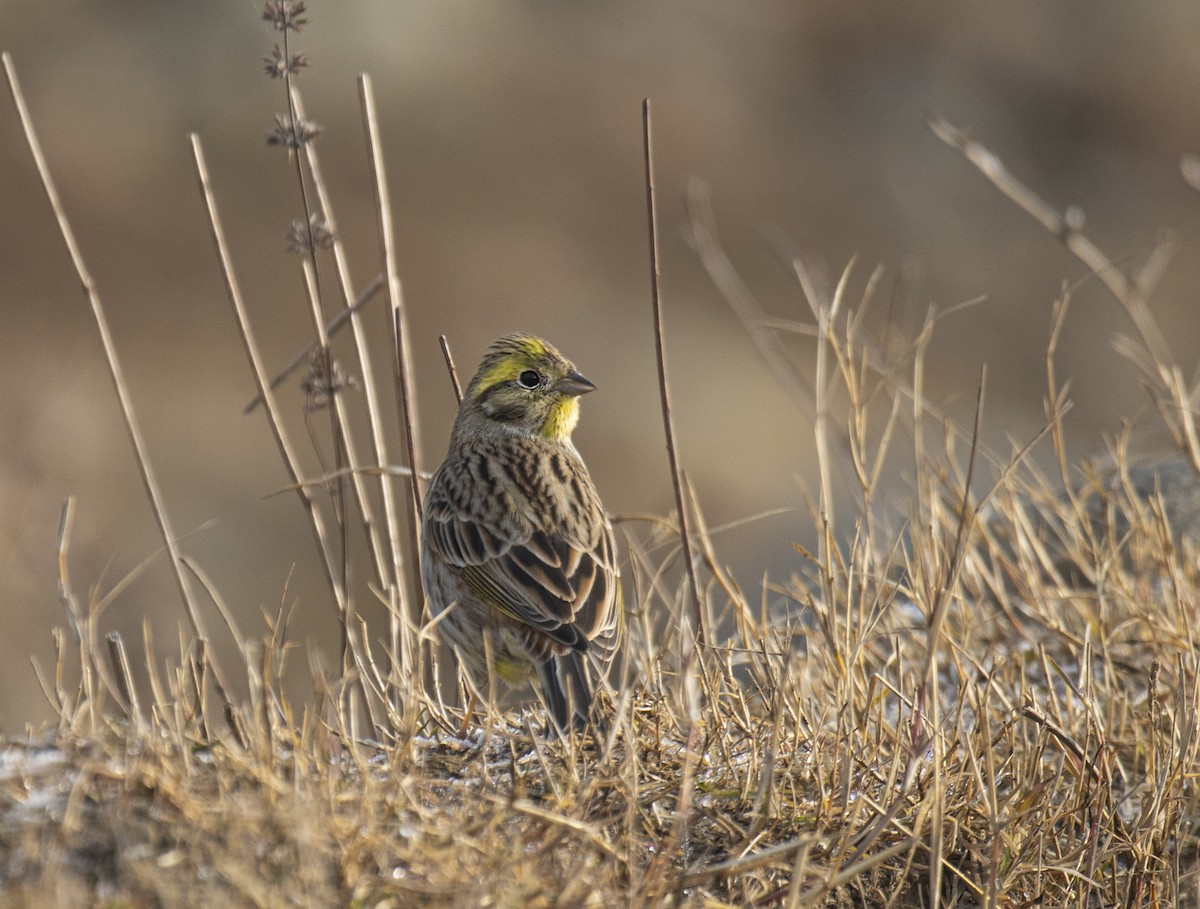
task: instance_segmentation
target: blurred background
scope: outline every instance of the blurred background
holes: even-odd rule
[[[855,255],[854,301],[877,264],[885,268],[879,309],[902,335],[920,323],[927,308],[987,299],[940,322],[928,362],[929,397],[969,424],[981,363],[990,369],[985,440],[1000,451],[1031,438],[1043,423],[1044,357],[1052,303],[1063,282],[1085,278],[1081,264],[926,128],[931,109],[977,136],[1054,207],[1080,206],[1089,236],[1131,273],[1143,262],[1163,227],[1179,233],[1179,251],[1150,303],[1187,372],[1199,356],[1200,196],[1180,179],[1179,156],[1200,150],[1200,5],[1174,2],[1056,3],[661,0],[657,2],[311,2],[307,27],[294,41],[312,61],[300,82],[309,117],[325,127],[318,146],[358,288],[380,271],[355,76],[373,75],[396,219],[399,265],[412,332],[426,465],[441,459],[455,408],[435,339],[447,333],[465,380],[491,339],[518,328],[551,338],[600,389],[586,398],[578,440],[610,511],[668,513],[672,505],[655,385],[642,176],[640,100],[653,98],[664,300],[679,449],[711,526],[788,508],[718,535],[721,554],[749,590],[796,567],[791,543],[813,540],[803,489],[816,483],[810,410],[777,382],[687,243],[684,187],[695,177],[709,185],[724,248],[765,310],[783,319],[812,320],[781,243],[834,280]],[[336,659],[336,627],[301,508],[290,493],[262,414],[241,415],[254,390],[207,231],[186,134],[200,134],[251,315],[271,367],[278,368],[311,339],[297,258],[286,251],[286,228],[301,213],[293,167],[263,139],[284,104],[282,84],[263,75],[261,62],[277,39],[255,3],[0,1],[0,44],[12,54],[42,142],[107,311],[175,526],[249,633],[262,630],[261,612],[295,602],[294,638]],[[69,561],[75,593],[85,601],[139,571],[102,617],[139,652],[143,617],[151,618],[158,660],[175,653],[182,614],[125,434],[93,322],[44,198],[8,97],[0,105],[0,452],[0,730],[11,735],[50,716],[28,658],[52,665],[51,629],[65,619],[57,594],[56,530],[63,498],[78,497]],[[1080,458],[1147,407],[1135,370],[1111,350],[1112,337],[1132,327],[1095,280],[1080,283],[1060,346],[1059,373],[1073,382],[1069,441]],[[281,395],[303,442],[303,396],[293,381]],[[811,340],[787,339],[800,367],[810,371]],[[374,302],[369,315],[383,341],[384,306]]]

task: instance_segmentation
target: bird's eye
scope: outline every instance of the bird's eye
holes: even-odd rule
[[[525,389],[535,389],[541,384],[542,380],[540,373],[535,370],[530,369],[521,372],[517,378],[518,384]]]

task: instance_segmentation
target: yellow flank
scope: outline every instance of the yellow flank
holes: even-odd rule
[[[532,674],[533,666],[529,660],[519,658],[502,653],[495,656],[493,662],[493,668],[497,675],[506,683],[510,685],[520,685],[527,681]]]
[[[562,440],[568,438],[574,429],[579,419],[579,402],[576,396],[562,396],[551,408],[548,412],[546,420],[542,428],[542,435],[546,438],[552,440]]]

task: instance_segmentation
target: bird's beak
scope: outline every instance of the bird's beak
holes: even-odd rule
[[[560,378],[554,386],[557,391],[574,396],[581,395],[596,389],[596,385],[575,370]]]

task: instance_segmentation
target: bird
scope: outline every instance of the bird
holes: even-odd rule
[[[597,387],[547,341],[519,332],[492,342],[463,396],[452,430],[447,455],[429,483],[422,509],[421,578],[433,623],[478,692],[494,677],[511,686],[524,685],[536,675],[549,717],[547,736],[587,727],[591,717],[595,673],[606,671],[618,646],[623,623],[619,571],[613,530],[591,477],[571,438],[579,418],[579,398]]]

